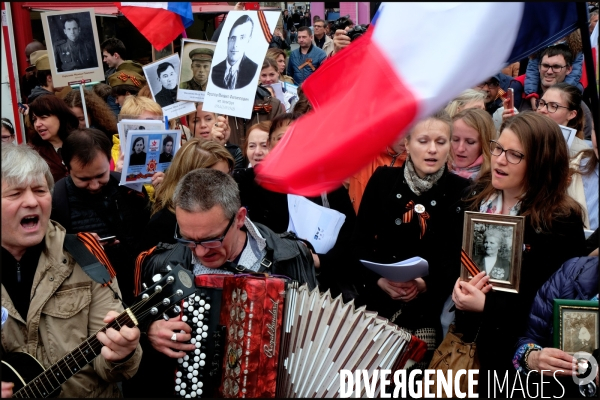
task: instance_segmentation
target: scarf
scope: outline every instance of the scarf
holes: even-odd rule
[[[445,163],[442,168],[433,174],[430,174],[422,178],[419,177],[414,168],[413,163],[409,155],[406,161],[405,166],[404,172],[404,176],[409,187],[414,193],[418,196],[432,188],[432,187],[440,178],[444,172],[445,168]]]
[[[483,162],[483,155],[480,155],[472,164],[464,168],[458,167],[453,163],[452,166],[452,172],[455,174],[467,179],[474,180],[477,176],[481,169],[481,166]]]
[[[503,202],[503,196],[501,191],[497,191],[497,192],[491,195],[487,200],[483,201],[480,207],[480,212],[485,213],[495,214],[499,214],[502,212]],[[520,210],[521,204],[519,200],[509,211],[509,215],[513,216],[517,216]]]

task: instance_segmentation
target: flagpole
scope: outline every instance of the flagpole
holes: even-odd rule
[[[594,123],[596,138],[597,142],[599,142],[600,122],[599,110],[600,108],[597,87],[596,76],[594,68],[593,59],[591,48],[591,42],[589,32],[589,28],[587,8],[587,2],[577,2],[576,4],[578,16],[578,23],[582,39],[585,66],[588,80],[588,87],[591,98],[591,110]]]

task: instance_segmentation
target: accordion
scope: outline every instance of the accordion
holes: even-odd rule
[[[307,287],[286,279],[261,275],[202,275],[196,277],[197,291],[183,307],[184,316],[192,327],[192,331],[201,333],[192,340],[198,348],[182,359],[176,375],[175,394],[182,397],[270,398],[277,397],[339,397],[340,370],[365,369],[371,373],[378,369],[398,370],[404,367],[408,360],[419,361],[427,348],[421,340],[363,307],[356,309],[353,302],[343,303],[341,296],[332,298],[329,292],[309,291]],[[206,297],[212,301],[212,305],[206,310]]]

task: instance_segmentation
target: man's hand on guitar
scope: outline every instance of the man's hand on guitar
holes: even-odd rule
[[[185,322],[181,321],[181,316],[166,321],[161,319],[153,322],[148,329],[148,338],[153,347],[158,351],[172,358],[177,358],[184,357],[185,353],[195,349],[195,344],[185,343],[191,339],[191,327]],[[176,341],[172,340],[175,334]],[[181,333],[182,330],[186,333]]]
[[[13,391],[14,383],[10,382],[1,382],[2,386],[2,390],[1,395],[2,398],[8,398],[12,397]]]
[[[121,361],[134,352],[139,342],[140,332],[137,327],[131,328],[124,326],[118,331],[110,327],[106,332],[100,332],[97,334],[97,338],[103,345],[101,352],[102,356],[108,361],[113,362]],[[120,314],[114,311],[109,311],[104,320],[107,324],[116,318]]]

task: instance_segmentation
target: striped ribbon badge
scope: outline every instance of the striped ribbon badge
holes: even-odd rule
[[[270,34],[270,29],[265,16],[264,12],[259,10],[258,12],[258,16],[261,27],[267,43],[271,43],[273,37],[271,33]]]
[[[469,273],[473,277],[481,271],[471,258],[465,251],[464,249],[461,249],[461,261]]]

